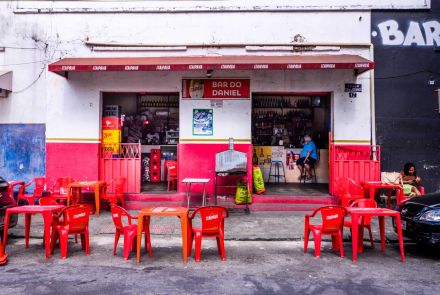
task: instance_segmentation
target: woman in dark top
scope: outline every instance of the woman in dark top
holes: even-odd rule
[[[416,168],[414,164],[412,163],[406,163],[404,166],[403,172],[401,172],[401,176],[404,188],[404,193],[405,195],[414,196],[420,196],[421,194],[418,188],[419,187],[421,183],[421,179],[417,175]]]

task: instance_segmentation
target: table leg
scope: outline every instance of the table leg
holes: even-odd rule
[[[182,237],[182,251],[184,264],[186,265],[187,261],[188,249],[188,218],[187,214],[183,214],[181,215],[180,216],[181,223]]]
[[[100,192],[101,186],[99,185],[95,185],[94,188],[95,206],[95,212],[96,216],[99,216],[100,212]]]
[[[45,212],[43,213],[44,229],[44,233],[45,249],[46,259],[50,258],[51,254],[51,226],[53,219],[53,214],[50,212]]]
[[[190,203],[190,195],[191,183],[186,183],[186,188],[187,202],[187,206],[189,209]]]
[[[141,245],[142,235],[143,230],[144,216],[143,215],[139,215],[138,219],[137,238],[137,245],[136,250],[137,264],[141,263],[140,262]]]
[[[202,199],[203,197],[202,202],[202,206],[206,206],[206,183],[204,183],[203,186],[203,194]]]
[[[351,214],[352,216],[352,256],[353,262],[356,262],[357,258],[358,244],[358,229],[359,227],[358,222],[358,218],[357,214]]]
[[[217,205],[217,175],[216,173],[214,180],[214,193],[215,201],[215,205]]]
[[[396,226],[397,234],[398,232],[399,246],[401,255],[401,259],[403,263],[404,261],[404,250],[403,237],[401,224],[401,220],[400,213],[397,213],[395,216]]]
[[[386,240],[385,233],[385,221],[384,216],[378,216],[380,229],[381,243],[382,252],[385,252],[385,238]]]
[[[31,218],[32,214],[28,213],[25,213],[25,247],[28,248],[29,248],[29,240],[30,232]]]
[[[359,231],[358,234],[358,252],[361,253],[363,252],[363,248],[364,230],[364,217],[361,217],[361,223],[358,227]]]
[[[69,206],[70,200],[72,193],[73,188],[69,186],[68,189],[67,195],[66,206]]]
[[[3,238],[3,242],[4,252],[6,249],[7,239],[9,223],[10,223],[10,215],[8,211],[6,209],[6,213],[4,221],[4,229]]]

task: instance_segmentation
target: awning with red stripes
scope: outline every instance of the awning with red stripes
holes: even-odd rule
[[[169,57],[143,57],[121,58],[65,58],[53,63],[48,66],[48,70],[64,76],[69,72],[88,72],[111,71],[183,71],[206,70],[295,70],[318,69],[326,70],[343,69],[353,69],[356,75],[374,68],[374,62],[357,55],[293,55],[291,56],[191,56]]]

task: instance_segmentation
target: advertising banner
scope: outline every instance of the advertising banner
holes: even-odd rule
[[[185,99],[250,99],[250,79],[228,79],[182,79],[182,98]]]

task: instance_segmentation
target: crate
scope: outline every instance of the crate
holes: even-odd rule
[[[150,171],[150,182],[155,183],[160,182],[161,180],[161,178],[160,171]]]
[[[120,117],[122,113],[122,107],[118,105],[106,105],[105,107],[104,105],[103,116],[104,117]]]
[[[150,160],[156,160],[160,162],[161,157],[161,153],[160,149],[152,149],[150,153]]]

